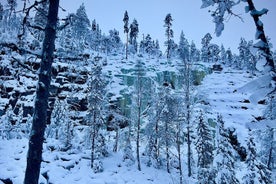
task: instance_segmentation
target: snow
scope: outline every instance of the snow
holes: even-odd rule
[[[239,138],[243,142],[247,135],[247,125],[254,121],[254,117],[261,116],[265,107],[266,106],[256,103],[260,98],[255,98],[251,103],[251,100],[253,100],[252,94],[256,94],[257,97],[263,96],[262,94],[256,93],[260,88],[262,86],[267,84],[263,82],[267,80],[270,81],[268,76],[264,76],[257,79],[257,77],[253,77],[248,73],[240,70],[236,70],[230,68],[226,68],[221,72],[217,73],[213,73],[209,75],[203,80],[202,84],[199,89],[201,95],[205,96],[205,100],[210,103],[206,107],[209,111],[209,118],[216,118],[217,114],[221,114],[225,123],[226,127],[235,127]],[[250,83],[250,81],[264,81],[260,83],[254,82]],[[246,103],[246,100],[249,100],[249,103]]]
[[[123,183],[136,184],[142,183],[147,184],[151,184],[155,183],[164,184],[175,183],[177,177],[172,174],[168,174],[165,170],[159,170],[143,165],[142,171],[138,171],[135,165],[127,167],[125,165],[126,163],[122,162],[122,152],[114,153],[104,160],[104,172],[102,173],[94,174],[90,166],[90,151],[88,150],[81,152],[77,150],[68,152],[52,151],[48,148],[51,146],[60,144],[57,140],[48,139],[44,146],[43,161],[41,167],[41,173],[47,172],[50,182],[57,184],[65,184],[63,183],[77,184],[81,183],[86,184],[90,183],[99,184],[119,184]],[[9,178],[16,184],[20,184],[24,179],[24,173],[26,165],[26,158],[28,141],[25,137],[24,139],[0,140],[0,178],[4,179]],[[40,183],[46,183],[45,177],[40,176]]]

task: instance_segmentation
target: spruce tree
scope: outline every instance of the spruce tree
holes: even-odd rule
[[[235,167],[235,163],[234,150],[231,144],[228,136],[227,131],[224,126],[224,122],[221,115],[218,115],[217,122],[217,128],[216,139],[217,145],[216,143],[217,148],[216,149],[214,161],[214,165],[216,170],[216,183],[228,184],[238,184],[239,182],[237,178],[236,179]]]
[[[168,60],[171,56],[171,52],[173,51],[171,51],[173,47],[173,41],[172,39],[174,34],[173,33],[172,26],[172,22],[173,20],[171,15],[170,13],[166,15],[164,22],[165,22],[164,27],[166,28],[165,30],[165,34],[167,38],[165,39],[167,39],[165,43],[165,46],[167,46],[166,53],[167,51],[167,56],[166,56]]]
[[[197,119],[197,127],[196,129],[197,133],[196,148],[198,155],[197,168],[198,166],[198,182],[202,184],[205,183],[212,183],[213,181],[211,182],[210,178],[212,178],[212,169],[211,169],[213,161],[213,139],[211,131],[209,126],[205,119],[202,111],[201,110]]]
[[[128,41],[129,43],[128,39],[129,27],[129,18],[128,13],[129,12],[125,11],[123,20],[124,24],[124,32],[126,35],[126,55],[125,53],[126,57],[124,58],[128,59]]]
[[[139,31],[139,25],[136,19],[135,18],[130,26],[130,35],[129,33],[130,39],[130,44],[133,45],[135,52],[139,51],[138,50],[138,46],[137,39]]]
[[[257,183],[264,184],[272,184],[271,177],[271,173],[266,166],[262,163],[258,161],[256,147],[253,136],[253,133],[250,129],[247,141],[247,160],[246,158],[247,171],[246,175],[243,178],[243,180],[245,184],[253,184]]]
[[[104,115],[105,91],[105,81],[102,74],[102,69],[100,65],[96,63],[94,63],[94,67],[92,68],[92,72],[89,86],[88,107],[88,114],[86,118],[87,121],[90,127],[91,147],[91,168],[93,168],[94,172],[102,172],[103,170],[101,159],[102,156],[107,156],[107,152],[105,146],[105,141],[103,136],[101,132],[104,126],[104,122],[103,119]]]

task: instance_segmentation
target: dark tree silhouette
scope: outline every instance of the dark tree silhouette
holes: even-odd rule
[[[39,179],[40,168],[42,159],[42,153],[44,137],[44,133],[46,125],[47,113],[49,90],[51,78],[51,70],[53,59],[53,55],[55,47],[56,30],[57,24],[57,19],[59,4],[59,0],[49,0],[48,18],[47,23],[45,30],[45,37],[43,42],[43,46],[41,58],[39,77],[38,86],[37,86],[35,103],[34,110],[32,127],[31,132],[29,143],[29,148],[27,156],[27,166],[26,168],[24,184],[37,184]]]

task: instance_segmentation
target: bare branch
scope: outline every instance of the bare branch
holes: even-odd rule
[[[36,72],[29,67],[23,63],[18,59],[14,57],[11,58],[15,60],[14,61],[18,62],[19,65],[28,70],[34,73]]]

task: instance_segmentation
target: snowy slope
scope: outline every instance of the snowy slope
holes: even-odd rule
[[[147,167],[142,156],[142,171],[138,171],[135,164],[131,166],[127,167],[125,162],[122,161],[123,156],[121,150],[117,153],[110,153],[109,157],[103,160],[104,166],[104,172],[96,174],[90,169],[90,150],[84,150],[81,152],[78,150],[71,150],[67,152],[63,152],[51,149],[59,144],[58,140],[47,139],[44,145],[43,162],[42,161],[41,173],[47,173],[50,177],[49,181],[55,184],[64,184],[62,183],[79,184],[93,183],[96,184],[121,184],[125,183],[134,184],[171,184],[178,183],[178,175],[177,170],[173,169],[170,175],[163,169],[156,169],[152,167]],[[250,100],[251,92],[245,93],[239,89],[258,77],[253,77],[248,73],[239,70],[235,70],[228,68],[224,68],[223,72],[215,72],[206,76],[202,83],[198,88],[199,95],[205,103],[204,107],[207,110],[209,118],[216,118],[217,114],[221,114],[224,118],[227,127],[234,127],[237,129],[238,137],[242,144],[247,136],[247,131],[246,126],[253,121],[255,121],[254,117],[261,116],[265,106],[261,104],[251,103]],[[24,172],[26,165],[26,159],[28,139],[18,139],[6,140],[0,139],[0,178],[11,178],[15,184],[22,183],[24,176]],[[111,78],[114,80],[110,87],[116,96],[119,96],[123,86],[118,85],[122,79],[115,76],[120,73],[121,69],[132,69],[134,61],[127,63],[123,63],[119,57],[118,59],[108,60],[108,65],[104,68],[104,72],[111,74]],[[152,60],[145,63],[155,69],[158,65],[158,60]],[[175,67],[160,68],[164,66],[159,66],[158,70],[162,71],[169,70],[174,71]],[[46,183],[46,179],[40,176],[40,183]],[[148,75],[154,75],[156,69],[152,72],[148,72]],[[243,172],[240,172],[240,177],[242,177]],[[183,168],[187,168],[184,162]]]
[[[243,87],[251,81],[257,78],[257,76],[253,76],[249,73],[239,70],[235,70],[231,68],[224,68],[224,70],[220,72],[215,72],[207,76],[203,81],[200,87],[199,92],[208,103],[207,108],[211,110],[210,118],[216,118],[217,114],[221,114],[223,116],[225,123],[227,127],[233,127],[237,129],[238,136],[242,141],[247,135],[247,131],[246,129],[247,125],[256,122],[255,116],[256,117],[262,116],[265,105],[260,104],[251,102],[250,98],[252,94],[252,90],[247,93],[240,90],[239,89]]]

